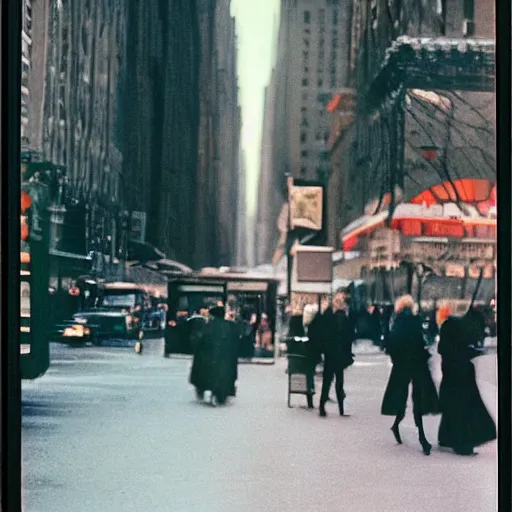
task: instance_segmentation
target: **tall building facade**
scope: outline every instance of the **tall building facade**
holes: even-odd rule
[[[244,151],[241,148],[239,152],[238,177],[237,206],[236,254],[235,264],[240,267],[244,267],[248,265],[248,247],[249,241],[251,238],[248,229],[246,190],[246,156]]]
[[[237,249],[238,206],[240,198],[240,146],[241,112],[238,100],[236,33],[235,19],[230,15],[230,0],[199,0],[197,6],[200,30],[201,46],[199,76],[199,135],[198,168],[195,219],[196,226],[194,235],[196,248],[194,263],[196,267],[228,265],[235,264],[237,259]]]
[[[343,130],[332,134],[330,147],[333,168],[328,190],[329,224],[329,241],[341,249],[340,230],[362,215],[376,213],[379,208],[387,208],[392,190],[394,202],[407,201],[429,187],[450,179],[471,178],[495,180],[496,173],[495,150],[495,109],[493,92],[473,90],[458,91],[457,74],[464,73],[466,49],[468,53],[481,52],[481,63],[486,60],[484,54],[494,38],[494,4],[488,0],[456,0],[445,2],[430,1],[421,6],[413,2],[403,2],[400,11],[395,10],[391,12],[396,22],[376,2],[373,7],[359,0],[355,0],[353,6],[348,84],[356,91],[358,105],[355,120]],[[394,126],[393,116],[379,114],[376,110],[372,119],[362,114],[369,104],[362,105],[371,96],[361,96],[361,91],[369,91],[378,78],[384,64],[386,52],[402,36],[406,36],[426,54],[435,47],[438,54],[444,55],[446,46],[455,42],[452,52],[459,59],[460,69],[448,79],[436,85],[425,80],[406,92],[401,126]],[[403,134],[403,157],[397,151],[397,138],[390,133],[389,126]],[[435,153],[435,159],[426,160],[423,156],[425,149]],[[473,73],[488,73],[484,66],[476,66]],[[339,114],[336,109],[330,116],[334,121]],[[423,38],[436,38],[427,44]],[[393,167],[402,160],[401,168]],[[459,55],[457,46],[464,48]]]
[[[34,21],[33,28],[34,40],[32,73],[30,81],[34,92],[34,99],[31,103],[30,137],[33,144],[42,148],[46,159],[66,168],[73,195],[82,200],[116,203],[119,199],[118,188],[121,169],[119,141],[115,137],[118,107],[118,99],[116,92],[124,57],[125,27],[124,3],[120,1],[91,3],[87,7],[54,1],[34,0],[33,5]]]
[[[56,209],[52,215],[51,247],[83,255],[90,250],[98,250],[107,234],[112,234],[118,204],[120,200],[119,188],[122,160],[118,128],[119,97],[117,93],[125,54],[125,3],[121,0],[110,1],[100,0],[82,5],[54,0],[26,0],[23,4],[22,65],[22,146],[27,155],[37,155],[37,160],[42,160],[46,178],[52,181],[51,188],[59,191],[53,194]]]
[[[297,177],[315,180],[322,176],[325,168],[325,160],[323,153],[329,135],[330,121],[325,112],[325,107],[337,89],[346,85],[346,75],[348,48],[348,30],[349,10],[346,2],[339,0],[299,0],[291,1],[283,0],[282,5],[278,45],[278,60],[281,64],[286,59],[286,66],[276,65],[277,74],[283,73],[285,94],[284,98],[278,93],[278,101],[284,100],[285,104],[284,111],[277,114],[277,124],[282,124],[288,135],[287,140],[275,141],[287,147],[287,158],[288,172]],[[278,119],[284,114],[285,120]],[[277,82],[281,82],[281,77],[277,77]]]
[[[22,143],[28,139],[29,110],[30,100],[30,93],[29,84],[32,55],[32,5],[29,0],[22,1],[22,37],[21,48],[22,50],[21,57],[21,133]]]
[[[279,238],[279,233],[277,229],[277,215],[283,203],[282,184],[279,179],[279,174],[275,172],[274,164],[277,160],[273,146],[275,139],[276,81],[276,73],[275,68],[271,74],[270,84],[265,88],[263,124],[260,157],[260,169],[258,187],[258,196],[256,214],[256,231],[255,235],[256,241],[255,246],[256,250],[255,259],[257,264],[264,264],[270,262]]]
[[[147,2],[128,2],[127,31],[127,57],[122,89],[123,101],[122,123],[123,127],[123,192],[128,209],[147,212],[147,241],[159,248],[170,257],[191,265],[194,258],[195,248],[194,237],[195,223],[199,106],[200,34],[195,0],[151,0]]]
[[[326,111],[326,106],[338,89],[347,85],[349,64],[351,4],[340,0],[282,0],[278,30],[275,66],[271,81],[267,90],[262,149],[262,164],[258,205],[259,215],[257,234],[258,238],[258,259],[260,263],[267,263],[279,237],[276,224],[281,206],[271,199],[270,185],[281,193],[281,204],[285,200],[284,189],[286,175],[309,180],[327,180],[330,172],[329,158],[326,150],[331,128],[331,120]]]
[[[240,160],[239,156],[241,115],[238,99],[235,20],[230,14],[230,0],[151,0],[141,3],[118,0],[97,0],[83,4],[56,0],[25,0],[23,14],[23,31],[22,136],[30,147],[41,151],[45,160],[65,169],[68,195],[73,202],[79,201],[88,210],[89,238],[96,237],[95,229],[107,218],[107,232],[119,235],[122,211],[146,213],[146,241],[173,258],[193,266],[233,264],[236,258]]]

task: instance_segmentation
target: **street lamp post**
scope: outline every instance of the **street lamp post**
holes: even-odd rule
[[[291,207],[289,186],[292,179],[293,179],[288,171],[285,175],[287,185],[288,197],[288,204],[287,227],[287,232],[285,248],[286,248],[287,268],[287,292],[288,302],[291,306],[291,292],[292,270],[291,240]]]

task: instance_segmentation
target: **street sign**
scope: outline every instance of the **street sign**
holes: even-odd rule
[[[131,223],[130,230],[131,240],[139,242],[144,243],[146,239],[146,229],[147,217],[146,212],[138,211],[133,211],[131,217]]]

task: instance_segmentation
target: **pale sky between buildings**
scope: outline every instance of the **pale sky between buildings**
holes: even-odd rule
[[[273,61],[275,37],[274,33],[277,29],[280,0],[232,0],[232,13],[236,18],[238,46],[238,69],[240,92],[240,102],[242,109],[242,143],[246,156],[247,175],[246,179],[247,201],[247,213],[250,217],[255,214],[256,206],[260,160],[261,131],[263,119],[264,87],[268,84]]]

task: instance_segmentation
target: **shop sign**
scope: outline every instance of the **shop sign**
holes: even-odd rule
[[[458,223],[456,224],[437,222],[430,222],[425,224],[425,236],[445,237],[460,238],[464,237],[465,233],[463,225]]]
[[[447,277],[454,277],[463,279],[465,276],[465,269],[463,265],[459,264],[447,264],[445,269],[445,273]]]
[[[289,188],[289,198],[291,206],[290,219],[291,229],[300,228],[305,228],[320,231],[322,227],[323,195],[323,188],[316,186],[297,186],[291,185]]]
[[[138,211],[133,211],[131,218],[131,239],[137,242],[144,243],[146,239],[146,225],[147,219],[146,212]]]

